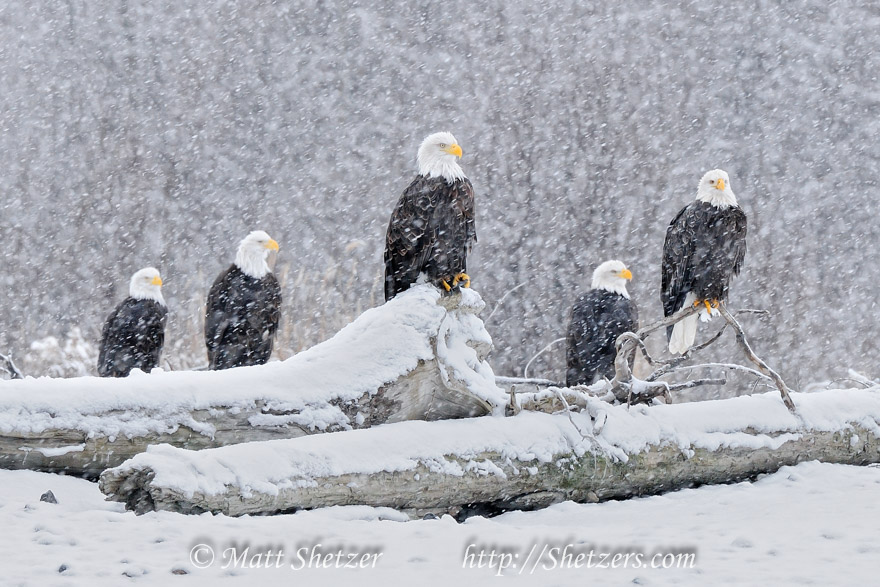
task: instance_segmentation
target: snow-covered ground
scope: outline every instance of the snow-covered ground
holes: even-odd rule
[[[0,585],[284,585],[397,584],[458,585],[711,585],[734,584],[799,585],[870,585],[880,580],[880,531],[880,467],[857,467],[811,462],[783,469],[756,482],[685,490],[660,496],[597,504],[562,503],[538,512],[514,512],[490,519],[474,517],[459,525],[451,517],[407,522],[395,511],[361,507],[334,508],[269,517],[186,516],[164,512],[135,516],[117,503],[105,502],[96,485],[82,480],[27,471],[0,471],[0,547],[3,553]],[[691,568],[649,568],[655,554],[697,552]],[[59,503],[41,503],[40,495],[51,488]],[[315,553],[331,568],[316,568]],[[335,568],[351,563],[365,568]],[[498,562],[508,567],[499,576]],[[236,549],[238,564],[232,558],[230,549]]]

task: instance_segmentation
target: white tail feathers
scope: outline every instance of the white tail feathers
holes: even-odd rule
[[[695,340],[698,317],[698,313],[685,318],[674,325],[668,347],[670,354],[682,354],[688,350],[693,344]],[[696,296],[690,291],[686,296],[682,305],[679,309],[692,306],[696,300]]]
[[[693,344],[695,340],[698,320],[698,314],[693,314],[681,320],[674,325],[668,348],[671,354],[682,354],[688,350]]]

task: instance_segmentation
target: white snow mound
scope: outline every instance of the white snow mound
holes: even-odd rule
[[[495,385],[493,371],[472,347],[491,344],[491,339],[476,314],[485,305],[477,292],[465,289],[455,311],[445,309],[438,289],[425,285],[410,289],[381,306],[366,311],[330,339],[284,361],[214,372],[164,372],[158,368],[148,375],[137,371],[122,379],[88,377],[65,379],[44,377],[0,382],[0,434],[38,434],[51,429],[79,430],[88,436],[131,437],[174,432],[181,424],[211,437],[214,431],[210,422],[194,421],[191,411],[224,408],[253,410],[258,401],[264,402],[263,412],[299,412],[280,423],[273,414],[259,413],[249,419],[252,426],[276,426],[290,423],[314,430],[349,429],[353,424],[338,404],[371,394],[415,369],[422,362],[437,359],[445,378],[452,374],[466,386],[468,392],[496,407],[505,404],[506,394]]]

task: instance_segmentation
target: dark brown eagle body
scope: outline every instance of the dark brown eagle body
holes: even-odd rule
[[[566,383],[568,387],[581,384],[589,385],[602,377],[613,378],[615,373],[614,362],[616,358],[616,339],[625,332],[635,332],[638,328],[638,311],[635,303],[622,295],[602,289],[594,289],[579,296],[572,309],[567,337],[566,362],[567,360]]]
[[[442,177],[427,177],[420,174],[403,193],[393,213],[387,230],[384,256],[385,266],[385,301],[406,290],[419,279],[420,274],[424,273],[427,282],[439,286],[442,279],[451,284],[456,275],[467,272],[467,254],[476,239],[474,208],[474,191],[471,182],[465,178],[448,182]]]
[[[745,214],[739,206],[717,207],[704,201],[694,201],[679,212],[668,227],[663,251],[661,299],[666,317],[682,308],[688,293],[693,293],[697,299],[726,301],[731,277],[740,272],[746,252],[747,219]],[[671,336],[672,326],[667,332]]]
[[[132,369],[137,368],[147,372],[158,365],[164,342],[164,334],[168,308],[154,300],[128,297],[116,307],[107,319],[103,328],[97,368],[101,377],[127,377]]]
[[[227,369],[234,367],[265,364],[270,358],[280,318],[281,288],[275,276],[271,272],[259,279],[246,274],[237,265],[232,265],[218,276],[208,293],[205,324],[205,336],[211,370]]]

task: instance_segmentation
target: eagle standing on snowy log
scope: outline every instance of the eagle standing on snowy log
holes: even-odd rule
[[[391,217],[386,236],[385,260],[385,297],[386,301],[418,282],[428,282],[448,291],[460,286],[469,287],[470,283],[466,265],[467,255],[476,239],[473,186],[465,176],[456,159],[462,157],[462,150],[451,133],[439,132],[425,138],[418,151],[419,174],[403,193]]]
[[[667,317],[686,306],[704,305],[706,310],[699,315],[705,320],[710,319],[714,308],[727,299],[730,278],[740,272],[746,252],[747,219],[730,187],[728,174],[722,170],[711,170],[700,179],[696,200],[681,210],[675,217],[667,229],[663,252],[661,300]],[[695,341],[698,313],[679,321],[667,329],[670,354],[684,354]]]
[[[567,338],[567,360],[566,383],[568,387],[581,384],[590,385],[600,377],[613,378],[615,370],[616,340],[623,332],[635,332],[638,328],[638,313],[636,305],[630,298],[626,288],[626,282],[632,279],[632,272],[620,261],[612,260],[601,264],[593,271],[591,290],[579,296],[572,309]]]
[[[234,263],[217,277],[208,294],[205,325],[205,335],[210,369],[215,370],[266,363],[270,357],[280,317],[281,291],[279,283],[267,264],[267,258],[270,251],[279,251],[278,243],[262,231],[253,231],[240,243]]]
[[[158,270],[152,267],[148,267],[135,272],[130,281],[129,297],[122,301],[109,316],[103,328],[97,368],[99,375],[103,377],[126,377],[134,367],[147,372],[158,365],[164,342],[164,333],[167,315],[167,309],[161,291],[162,281]]]

